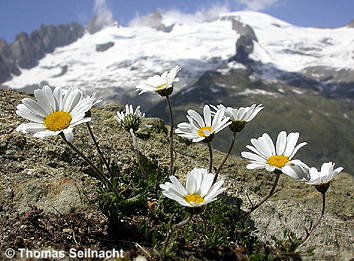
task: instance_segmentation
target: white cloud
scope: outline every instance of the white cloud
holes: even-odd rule
[[[247,10],[259,11],[267,9],[276,5],[280,3],[282,1],[280,0],[235,0],[239,3],[245,6]]]
[[[113,15],[111,10],[109,9],[107,5],[106,0],[95,0],[94,11],[96,15],[98,20],[98,24],[103,25],[112,24],[114,21]]]
[[[170,10],[162,11],[163,21],[163,23],[167,25],[175,23],[182,23],[184,24],[200,22],[206,22],[213,21],[219,18],[221,14],[229,12],[229,7],[225,4],[217,3],[207,8],[201,8],[197,11],[194,13],[183,13],[182,11],[178,10]]]

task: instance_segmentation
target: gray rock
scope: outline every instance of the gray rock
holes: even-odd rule
[[[19,75],[21,73],[20,72],[16,65],[15,61],[12,56],[11,52],[8,45],[7,44],[4,40],[0,39],[0,82],[3,82],[11,78],[11,74]]]
[[[354,19],[347,24],[345,26],[350,28],[354,28]]]
[[[236,44],[236,56],[233,58],[237,61],[243,63],[247,63],[249,59],[248,56],[252,53],[254,48],[254,44],[253,41],[258,42],[258,40],[254,31],[251,26],[250,26],[239,21],[233,18],[232,23],[232,29],[236,31],[240,36],[237,41]]]
[[[236,31],[236,32],[242,36],[247,36],[252,40],[258,42],[258,40],[254,31],[252,28],[252,27],[237,20],[233,19],[232,22],[232,29]]]
[[[88,25],[87,24],[86,29],[90,34],[94,34],[99,31],[103,29],[104,27],[109,26],[115,23],[115,22],[111,17],[107,17],[100,15],[95,15],[90,21]]]
[[[237,62],[246,63],[249,59],[249,55],[253,52],[254,46],[254,44],[251,36],[247,35],[241,35],[238,39],[236,43],[236,54],[235,59]]]
[[[39,46],[35,46],[42,51],[44,48],[44,53],[48,53],[53,52],[55,48],[67,45],[75,41],[79,38],[84,34],[84,28],[77,23],[70,23],[72,24],[58,25],[59,26],[47,25],[49,26],[42,25],[38,31],[37,30],[32,32],[31,37],[32,42],[37,44]]]
[[[15,41],[11,43],[9,47],[11,51],[13,59],[15,60],[17,65],[22,68],[29,69],[37,65],[37,61],[35,53],[33,44],[29,37],[27,33],[21,32],[23,33],[18,34],[16,37]]]
[[[98,44],[96,46],[96,51],[99,52],[103,52],[114,46],[114,43],[112,42],[106,42],[108,43]]]
[[[35,30],[29,35],[26,33],[21,33],[17,35],[15,40],[9,45],[4,41],[0,39],[0,84],[10,79],[12,74],[19,75],[20,73],[19,67],[22,68],[29,69],[37,65],[39,60],[44,57],[47,53],[53,52],[55,48],[64,46],[74,42],[84,34],[84,28],[80,25],[76,23],[72,23],[70,24],[54,26],[50,25],[48,26],[42,25],[39,30]]]

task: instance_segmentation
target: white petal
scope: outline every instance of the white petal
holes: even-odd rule
[[[210,109],[208,105],[205,105],[203,110],[205,123],[206,126],[211,126],[211,113]]]
[[[44,119],[42,116],[32,114],[29,110],[19,109],[21,110],[16,110],[16,114],[28,120],[38,123],[43,123]],[[25,106],[22,104],[21,104],[21,105]]]
[[[285,131],[281,131],[278,135],[276,143],[276,151],[277,155],[283,155],[284,152],[286,147],[286,133]]]
[[[46,111],[42,108],[38,102],[31,100],[33,99],[28,98],[24,98],[22,101],[22,102],[32,113],[37,114],[43,117],[46,117],[47,115]]]
[[[66,139],[68,141],[71,143],[72,142],[74,137],[73,133],[73,129],[72,128],[68,128],[63,131],[63,132]]]
[[[294,151],[294,149],[299,137],[299,133],[290,133],[287,138],[287,141],[286,148],[283,155],[288,157],[291,156]]]
[[[17,127],[16,130],[17,131],[25,133],[33,133],[41,131],[46,130],[45,126],[43,124],[35,123],[24,123],[26,124],[22,124]]]
[[[201,196],[203,197],[207,194],[211,187],[213,183],[214,177],[216,177],[212,174],[206,174],[204,177],[203,181],[201,185]]]
[[[259,151],[260,155],[265,156],[263,157],[268,158],[273,155],[267,154],[267,151],[262,148],[263,144],[258,140],[260,139],[251,139],[251,144],[254,146],[255,150]]]
[[[248,122],[254,119],[255,117],[264,107],[261,107],[261,105],[258,105],[257,107],[250,116],[247,120]]]
[[[271,154],[272,155],[276,155],[275,147],[273,142],[269,135],[267,134],[263,134],[262,139],[263,137],[263,142],[264,140],[267,144],[267,148],[270,150]]]
[[[265,159],[267,159],[267,158],[264,154],[260,152],[255,148],[253,146],[247,145],[246,148],[247,148],[256,154]]]
[[[267,158],[273,155],[274,155],[273,152],[272,147],[269,147],[268,141],[272,141],[269,135],[265,133],[261,136],[263,137],[258,138],[258,141],[259,147],[255,147],[260,151],[267,155]]]
[[[187,194],[194,194],[196,191],[197,190],[196,181],[194,177],[194,174],[191,172],[187,174],[186,183],[186,188]]]
[[[263,169],[265,168],[265,164],[261,164],[257,162],[258,163],[251,163],[246,166],[247,169],[252,169],[250,170],[257,169]]]
[[[202,118],[196,111],[192,110],[188,110],[187,113],[199,126],[198,126],[199,128],[204,127],[205,127],[205,124],[203,119]]]
[[[163,195],[171,199],[176,201],[180,204],[187,207],[191,207],[191,205],[189,204],[183,199],[172,193],[171,193],[164,191],[163,190]]]
[[[227,118],[224,118],[221,122],[217,124],[214,128],[215,133],[218,133],[219,132],[228,126],[233,122],[229,121],[229,120],[228,116]]]
[[[248,111],[247,108],[240,107],[242,108],[239,108],[237,115],[238,120],[243,121],[241,120],[245,120],[245,117]]]
[[[212,126],[215,126],[223,120],[224,116],[224,110],[218,110],[215,115],[212,122]]]
[[[178,196],[182,198],[184,198],[185,194],[183,194],[179,192],[179,188],[174,185],[173,183],[167,182],[165,184],[161,184],[160,187],[170,193],[176,194]]]
[[[192,142],[193,140],[193,142],[197,142],[201,141],[205,139],[205,137],[199,137],[197,138],[193,138]]]
[[[34,90],[34,94],[36,99],[40,105],[47,114],[49,114],[53,112],[53,108],[50,105],[48,101],[46,95],[45,97],[44,90],[42,89],[36,89],[38,90]]]
[[[256,154],[249,152],[243,152],[241,153],[242,157],[252,160],[253,160],[257,162],[261,162],[266,163],[267,161],[268,160]]]
[[[44,86],[42,89],[42,91],[46,98],[48,103],[51,108],[52,111],[56,111],[56,104],[53,93],[50,87],[48,86]]]
[[[56,131],[44,130],[46,131],[41,131],[36,133],[33,135],[34,137],[43,138],[51,136],[55,136],[59,134],[62,131]]]
[[[80,91],[77,89],[74,90],[66,94],[68,96],[65,100],[64,107],[64,111],[69,112],[71,112],[81,99],[82,95],[81,91]]]
[[[292,153],[289,158],[292,159],[295,155],[299,149],[308,144],[305,142],[298,144],[294,149]]]
[[[179,193],[184,196],[188,193],[187,192],[186,190],[180,182],[175,176],[170,176],[170,179],[173,185],[177,188]]]
[[[56,110],[57,111],[62,111],[63,109],[62,104],[63,100],[62,89],[60,87],[56,87],[53,92],[54,97],[57,105]]]
[[[177,66],[172,69],[171,70],[168,75],[167,80],[170,84],[171,83],[175,80],[177,74],[181,69],[181,67],[179,66]]]
[[[210,189],[208,193],[205,197],[205,201],[212,200],[214,196],[221,187],[223,185],[224,181],[225,180],[220,180],[213,184],[213,185]]]

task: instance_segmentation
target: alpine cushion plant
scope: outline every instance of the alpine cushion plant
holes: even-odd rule
[[[63,94],[62,88],[55,88],[53,92],[49,86],[45,86],[41,89],[34,90],[34,94],[36,101],[29,98],[23,98],[22,103],[17,106],[16,114],[32,122],[19,125],[16,130],[25,133],[34,133],[33,137],[43,138],[58,135],[62,132],[67,140],[72,141],[73,139],[73,127],[82,123],[88,122],[92,119],[86,116],[86,112],[88,112],[96,102],[95,97],[83,97],[82,91],[75,89],[70,89]]]
[[[185,188],[175,176],[170,176],[170,181],[160,185],[163,195],[171,199],[177,201],[181,205],[187,207],[199,207],[207,204],[212,202],[216,200],[218,195],[224,192],[227,188],[221,188],[224,182],[225,181],[221,180],[213,184],[214,176],[212,173],[208,173],[208,169],[199,168],[195,168],[187,174],[186,180],[186,184]]]

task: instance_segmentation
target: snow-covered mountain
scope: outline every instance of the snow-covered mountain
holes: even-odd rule
[[[103,96],[106,103],[139,104],[147,115],[169,120],[166,108],[166,101],[158,95],[150,94],[138,95],[135,87],[142,81],[153,75],[170,69],[177,65],[181,65],[183,69],[178,75],[181,80],[175,84],[174,96],[171,100],[176,124],[185,120],[185,110],[192,108],[200,111],[202,104],[222,104],[235,107],[263,104],[266,109],[247,128],[238,138],[237,154],[242,151],[252,138],[261,136],[265,131],[274,137],[282,130],[301,132],[301,139],[311,144],[311,149],[303,150],[299,155],[310,164],[319,165],[323,162],[333,161],[351,171],[353,167],[350,163],[354,153],[354,134],[352,130],[354,122],[354,23],[334,29],[308,28],[295,26],[265,14],[254,12],[242,12],[226,13],[212,19],[177,16],[170,13],[162,14],[156,12],[148,16],[135,20],[130,26],[119,26],[111,23],[103,28],[95,27],[94,33],[87,27],[81,38],[81,30],[70,39],[79,36],[78,40],[63,47],[59,47],[39,60],[32,60],[39,65],[25,69],[19,65],[20,74],[1,84],[10,88],[30,90],[45,82],[53,86],[68,88],[74,86]],[[228,148],[230,136],[225,130],[218,138],[215,147],[221,150]],[[0,43],[0,77],[1,73],[1,41]],[[329,100],[328,96],[341,98]]]
[[[108,26],[94,34],[87,33],[74,43],[57,49],[40,60],[38,66],[28,69],[20,69],[21,74],[2,84],[11,88],[22,88],[26,86],[46,82],[54,86],[61,86],[65,88],[73,86],[92,91],[96,91],[108,98],[125,99],[135,93],[135,86],[141,81],[155,74],[160,73],[178,64],[182,66],[183,70],[180,75],[181,80],[175,87],[179,90],[194,83],[207,71],[216,70],[222,65],[227,71],[227,64],[241,68],[251,67],[254,72],[253,76],[265,80],[285,80],[290,75],[300,77],[299,81],[311,79],[310,84],[319,84],[315,88],[328,88],[327,92],[336,91],[338,84],[348,84],[354,82],[354,27],[346,26],[333,29],[309,28],[295,26],[265,14],[256,12],[242,11],[243,12],[226,13],[211,21],[175,21],[168,16],[161,16],[159,22],[166,30],[159,30],[159,27],[146,22],[127,27],[114,25]],[[253,36],[247,60],[237,60],[242,63],[229,62],[235,58],[237,40],[251,32]],[[238,44],[242,46],[241,40]]]

